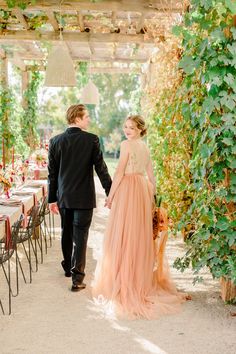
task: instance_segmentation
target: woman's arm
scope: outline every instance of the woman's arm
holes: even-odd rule
[[[125,170],[128,160],[129,156],[128,147],[128,143],[127,141],[123,141],[121,144],[120,152],[120,156],[119,160],[118,165],[115,172],[110,192],[107,199],[106,200],[105,206],[111,207],[111,205],[113,198],[125,172]]]
[[[151,159],[150,158],[146,169],[146,170],[149,181],[152,183],[153,187],[153,193],[155,196],[156,190],[156,180],[154,174],[152,163]]]

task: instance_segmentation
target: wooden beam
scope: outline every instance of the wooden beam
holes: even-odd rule
[[[135,63],[133,62],[142,63],[146,63],[150,59],[149,57],[140,59],[141,58],[137,58],[133,57],[134,58],[126,57],[120,57],[117,55],[114,57],[95,56],[95,57],[89,55],[85,56],[78,55],[74,54],[70,55],[74,61],[80,61],[91,62],[89,61],[96,62],[114,62],[112,61],[123,63]],[[35,55],[28,53],[22,53],[20,57],[21,57],[21,59],[26,61],[30,61],[34,60],[35,62],[40,63],[44,62],[47,58],[43,55],[39,56],[40,55]]]
[[[37,71],[35,70],[40,71],[46,71],[46,66],[42,64],[38,64],[34,65],[26,65],[26,72],[33,71]]]
[[[89,42],[89,46],[90,54],[91,56],[95,55],[95,50],[93,45],[92,42]]]
[[[141,69],[136,69],[138,68],[133,69],[129,68],[120,68],[116,67],[112,68],[108,67],[98,67],[96,68],[94,67],[90,69],[91,74],[107,73],[110,74],[125,74],[136,73],[140,73],[141,71]]]
[[[16,66],[22,70],[20,71],[24,71],[26,70],[26,66],[24,62],[16,52],[15,54],[14,52],[13,57],[9,57],[9,61],[10,61]]]
[[[136,32],[139,33],[140,33],[141,30],[144,26],[144,21],[145,17],[144,13],[142,13],[139,20],[137,25],[136,28]]]
[[[0,48],[0,59],[5,59],[6,57],[6,53],[4,49],[2,48]]]
[[[54,30],[55,31],[57,31],[55,32],[59,31],[59,26],[54,13],[52,10],[47,10],[46,8],[45,12],[48,18],[49,22],[52,26]]]
[[[113,47],[112,56],[114,59],[116,57],[117,43],[113,43]]]
[[[94,33],[96,34],[83,32],[84,33],[74,32],[63,32],[63,39],[68,42],[91,42],[95,43],[100,42],[115,43],[154,43],[154,39],[145,39],[143,34],[132,34],[132,35],[116,33]],[[19,41],[19,40],[30,41],[42,41],[46,40],[51,41],[59,41],[60,39],[59,33],[46,31],[45,32],[33,31],[19,31],[7,30],[0,34],[0,41],[14,40]]]
[[[83,33],[85,29],[84,25],[83,16],[79,10],[77,13],[77,15],[78,21],[81,33],[82,31]]]
[[[145,2],[137,0],[136,2],[107,1],[92,2],[86,1],[70,0],[60,4],[60,1],[56,0],[38,0],[35,4],[28,5],[26,9],[33,10],[38,10],[45,11],[45,9],[49,9],[53,11],[74,10],[78,11],[83,10],[88,10],[104,12],[107,11],[123,11],[136,12],[155,13],[168,11],[175,12],[182,12],[182,6],[178,6],[178,2],[174,3],[171,1],[169,6],[163,4],[162,0],[154,2],[153,7],[149,7],[149,2]],[[4,0],[0,0],[0,8],[8,8],[6,3]]]
[[[26,71],[23,71],[22,74],[21,78],[22,82],[21,88],[22,98],[22,107],[25,109],[27,106],[27,102],[25,98],[24,94],[28,87],[29,81],[29,73],[27,69],[27,68],[26,66]]]
[[[131,68],[107,67],[91,67],[90,71],[92,75],[93,74],[105,73],[112,74],[130,74],[131,72],[134,73],[139,73],[141,72],[141,68]],[[30,71],[36,71],[34,70],[41,71],[46,71],[46,66],[41,64],[39,65],[27,65],[26,68],[26,73]]]
[[[117,12],[116,11],[112,11],[112,15],[111,20],[113,26],[116,27],[116,22]]]
[[[29,26],[25,18],[20,9],[16,8],[12,10],[12,14],[15,15],[18,20],[22,25],[24,28],[28,30],[29,28]]]

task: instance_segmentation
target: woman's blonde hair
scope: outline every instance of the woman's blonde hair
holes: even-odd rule
[[[140,115],[131,115],[126,118],[126,121],[130,120],[134,122],[139,130],[141,130],[140,136],[142,137],[143,136],[147,134],[147,129],[145,125],[145,122],[142,116]]]
[[[66,114],[66,117],[68,124],[72,124],[75,123],[76,118],[78,118],[82,119],[85,114],[87,110],[86,106],[82,104],[77,104],[69,107]]]

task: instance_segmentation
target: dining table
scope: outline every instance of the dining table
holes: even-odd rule
[[[6,229],[7,225],[11,227],[19,218],[22,213],[25,217],[25,221],[27,218],[27,214],[33,206],[37,204],[43,197],[46,197],[47,191],[47,180],[38,180],[30,180],[21,185],[17,188],[11,191],[9,199],[3,196],[0,196],[0,238],[3,238],[6,233]]]

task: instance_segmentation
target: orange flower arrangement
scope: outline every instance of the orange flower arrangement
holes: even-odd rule
[[[153,212],[153,237],[154,241],[158,236],[159,238],[159,233],[163,231],[167,231],[168,229],[168,217],[167,210],[162,207],[160,207],[161,203],[161,197],[158,203],[155,200],[155,206]]]

